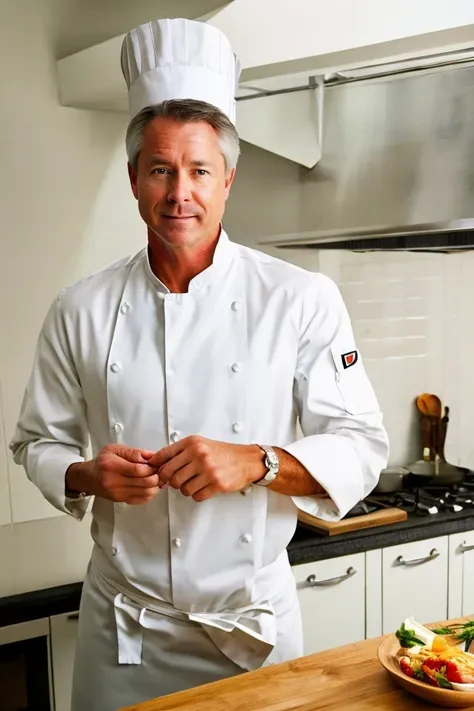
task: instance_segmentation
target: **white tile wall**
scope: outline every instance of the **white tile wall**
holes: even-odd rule
[[[445,332],[443,358],[445,365],[445,387],[450,400],[453,405],[451,434],[454,438],[448,441],[450,452],[454,458],[455,450],[459,450],[463,461],[472,466],[474,462],[474,441],[472,427],[472,405],[474,394],[474,372],[473,365],[474,343],[473,312],[474,296],[474,253],[470,252],[447,259],[447,285],[444,332]]]
[[[413,399],[423,392],[435,392],[450,408],[450,421],[446,448],[448,461],[474,467],[474,439],[471,432],[471,404],[474,400],[474,369],[472,365],[474,350],[474,330],[470,314],[474,300],[474,253],[449,255],[406,253],[371,253],[361,254],[339,251],[327,255],[320,251],[320,269],[336,280],[340,287],[352,319],[358,345],[383,410],[391,444],[391,464],[406,464],[421,456],[418,433],[418,418]]]

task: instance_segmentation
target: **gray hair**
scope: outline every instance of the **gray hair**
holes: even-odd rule
[[[221,151],[224,158],[227,174],[236,167],[240,153],[239,137],[235,128],[231,121],[221,110],[206,102],[189,99],[185,100],[167,100],[143,109],[133,118],[128,127],[126,137],[126,147],[128,160],[133,169],[137,171],[138,158],[143,145],[143,137],[146,125],[156,117],[171,118],[180,123],[205,122],[212,126],[218,135]]]

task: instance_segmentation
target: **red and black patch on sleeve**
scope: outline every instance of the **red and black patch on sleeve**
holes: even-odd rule
[[[343,365],[344,369],[346,369],[356,364],[358,360],[358,350],[354,350],[347,353],[341,355]]]

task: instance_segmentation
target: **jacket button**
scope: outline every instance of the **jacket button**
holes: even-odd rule
[[[238,433],[242,432],[243,428],[243,424],[240,422],[236,422],[232,425],[232,429],[234,433]]]
[[[111,553],[112,551],[112,556],[114,556],[115,557],[118,553],[118,549],[117,547],[113,547]]]
[[[231,368],[234,373],[238,373],[241,372],[242,368],[241,364],[237,362],[232,364]]]
[[[131,306],[126,302],[125,301],[122,305],[120,310],[123,315],[127,314],[130,310]]]
[[[181,547],[182,543],[181,539],[179,538],[173,538],[172,541],[173,546],[177,547],[177,548]]]
[[[112,363],[110,367],[110,370],[114,373],[118,373],[121,369],[119,364],[117,363]]]
[[[240,307],[240,303],[238,301],[234,301],[231,305],[232,310],[237,312]]]
[[[174,443],[178,442],[180,440],[181,436],[181,432],[179,431],[173,431],[170,435],[171,442]]]
[[[240,541],[247,544],[252,542],[252,536],[249,534],[245,534],[240,537]]]
[[[123,430],[123,425],[119,423],[115,423],[113,426],[113,431],[114,429],[115,433],[120,434]]]

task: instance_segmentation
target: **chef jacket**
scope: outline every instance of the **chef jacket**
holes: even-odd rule
[[[279,585],[270,573],[281,559],[296,527],[298,507],[328,521],[340,518],[373,489],[387,460],[388,446],[380,409],[356,347],[348,314],[336,285],[324,275],[316,274],[229,241],[222,230],[212,264],[190,281],[188,293],[171,293],[152,272],[146,248],[63,290],[52,306],[42,328],[12,447],[16,463],[22,463],[29,477],[56,508],[81,520],[90,502],[65,498],[65,473],[70,464],[83,461],[89,444],[94,455],[109,442],[155,451],[190,434],[237,444],[258,443],[282,447],[301,462],[328,494],[328,498],[286,496],[258,486],[198,503],[167,486],[151,502],[136,507],[95,497],[92,508],[95,562],[110,581],[191,615],[263,606],[268,597],[265,587]]]

